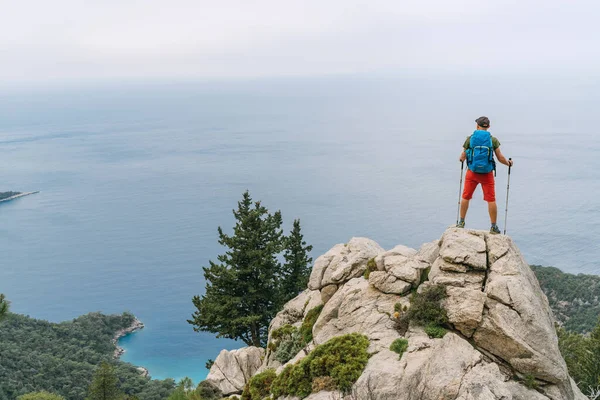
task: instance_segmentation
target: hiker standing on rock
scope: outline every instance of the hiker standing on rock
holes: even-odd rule
[[[511,167],[513,163],[512,160],[507,160],[501,152],[499,140],[491,135],[488,131],[490,126],[490,122],[488,118],[483,116],[474,121],[477,123],[475,132],[467,138],[463,146],[464,149],[460,156],[460,162],[467,161],[468,170],[465,177],[465,183],[460,206],[460,219],[457,225],[458,228],[465,228],[465,219],[468,209],[470,201],[478,184],[481,184],[484,196],[484,200],[488,203],[488,207],[491,223],[490,233],[495,234],[502,233],[497,225],[497,206],[495,196],[495,181],[494,176],[495,168],[494,153],[500,163]]]

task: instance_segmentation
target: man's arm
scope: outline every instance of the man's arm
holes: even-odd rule
[[[495,154],[499,162],[500,162],[505,165],[510,166],[514,165],[512,160],[507,160],[504,156],[500,150],[499,146],[498,148],[495,149]]]
[[[463,150],[460,156],[459,161],[464,162],[466,159],[466,153],[464,149]]]

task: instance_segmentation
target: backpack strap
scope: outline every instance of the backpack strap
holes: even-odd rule
[[[489,160],[492,164],[493,165],[494,177],[496,177],[496,164],[493,155],[494,150],[493,147],[493,141],[490,133],[490,145],[489,150],[490,148],[489,155]]]

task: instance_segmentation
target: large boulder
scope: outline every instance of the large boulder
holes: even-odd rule
[[[222,350],[216,359],[211,368],[206,380],[221,390],[224,396],[232,394],[241,393],[246,384],[259,369],[263,361],[265,350],[257,347],[247,347],[230,351],[226,350]]]
[[[517,371],[526,375],[531,375],[542,380],[557,384],[568,382],[569,378],[567,367],[559,351],[553,316],[546,297],[543,293],[533,272],[509,237],[489,235],[486,238],[490,263],[484,291],[487,297],[482,321],[473,336],[475,344],[508,362]]]
[[[492,235],[485,232],[460,229],[448,229],[441,239],[439,256],[433,263],[429,276],[431,283],[446,286],[447,297],[443,303],[453,327],[467,337],[471,337],[477,349],[506,363],[521,377],[530,376],[547,384],[547,392],[558,391],[564,399],[572,399],[574,395],[570,382],[566,365],[560,353],[552,315],[548,302],[531,269],[509,237],[502,235]]]
[[[368,280],[371,285],[372,285],[380,291],[387,294],[403,294],[409,291],[411,287],[411,284],[398,278],[395,276],[384,271],[374,271],[370,273]]]
[[[314,290],[319,290],[326,286],[333,284],[342,284],[354,278],[362,276],[366,269],[368,261],[384,251],[377,243],[372,240],[365,238],[353,238],[346,244],[338,244],[316,260],[308,284],[309,289]]]

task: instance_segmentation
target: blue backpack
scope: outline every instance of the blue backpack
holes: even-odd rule
[[[471,135],[470,142],[470,146],[466,151],[468,168],[475,173],[487,173],[495,171],[495,162],[493,156],[493,145],[491,135],[489,132],[482,130],[477,130]]]

